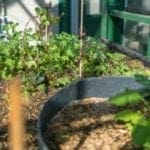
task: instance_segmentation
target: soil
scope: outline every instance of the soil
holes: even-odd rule
[[[47,144],[51,150],[133,150],[137,149],[131,142],[131,138],[129,133],[125,125],[117,123],[113,121],[114,113],[115,113],[119,110],[115,107],[110,105],[106,99],[98,98],[86,98],[88,99],[84,99],[81,101],[77,101],[73,102],[69,105],[56,114],[53,119],[49,122],[47,130],[45,134],[45,137]]]

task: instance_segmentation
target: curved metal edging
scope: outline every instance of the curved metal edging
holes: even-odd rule
[[[52,117],[61,109],[65,106],[69,104],[72,100],[78,100],[83,99],[89,97],[108,97],[113,96],[125,90],[125,88],[132,89],[137,89],[142,88],[142,85],[134,81],[134,79],[130,77],[119,77],[111,76],[109,77],[100,77],[83,79],[74,83],[71,84],[65,87],[59,91],[52,97],[46,102],[41,111],[38,121],[38,137],[40,148],[42,150],[48,150],[48,148],[44,140],[43,135],[46,130],[46,128],[47,124]]]

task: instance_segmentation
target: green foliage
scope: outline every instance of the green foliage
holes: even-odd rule
[[[47,56],[49,60],[49,64],[47,61],[47,68],[49,68],[51,80],[56,81],[51,84],[54,86],[64,85],[68,83],[69,83],[76,78],[77,78],[78,66],[77,61],[78,61],[79,51],[78,49],[79,47],[78,39],[74,35],[70,35],[66,33],[60,33],[62,34],[52,36],[49,40],[48,42],[48,46],[50,50]]]
[[[149,76],[145,76],[138,74],[134,76],[136,77],[136,81],[142,84],[147,88],[149,89],[150,87],[150,78],[149,80],[150,77]]]
[[[115,119],[116,120],[127,122],[131,122],[130,123],[135,125],[136,124],[143,120],[144,120],[144,119],[143,115],[140,114],[130,110],[124,110],[126,111],[122,111],[116,114]]]
[[[134,143],[137,145],[142,145],[146,148],[145,149],[149,150],[150,148],[150,121],[149,123],[146,119],[145,121],[146,121],[148,122],[144,125],[136,124],[132,133],[133,140],[133,144]]]
[[[126,90],[125,92],[115,96],[111,98],[111,103],[117,106],[124,106],[128,104],[134,104],[139,103],[142,99],[143,98],[139,92],[138,91],[130,90]]]
[[[37,29],[36,31],[32,31],[31,29],[27,29],[23,32],[16,29],[18,25],[18,24],[11,22],[10,22],[3,27],[4,32],[6,33],[5,35],[5,39],[0,39],[0,79],[5,79],[5,80],[9,79],[13,76],[17,75],[20,76],[24,86],[23,87],[26,94],[36,91],[37,89],[41,90],[42,89],[48,89],[42,87],[47,86],[49,85],[49,81],[48,77],[49,73],[48,71],[49,69],[47,65],[48,64],[50,63],[50,59],[48,55],[52,55],[52,54],[48,46],[48,40],[51,35],[50,31],[51,27],[59,21],[59,17],[54,16],[52,13],[48,12],[48,10],[41,8],[36,8],[36,10],[39,20],[38,24]],[[39,83],[39,80],[43,80],[41,81]]]
[[[60,21],[60,17],[55,16],[52,12],[47,9],[38,7],[34,9],[36,10],[35,11],[39,19],[38,26],[37,34],[39,34],[38,37],[42,37],[47,36],[44,38],[48,38],[48,36],[52,35],[52,27],[53,25],[58,23]]]
[[[121,54],[112,52],[108,50],[104,44],[99,41],[98,42],[95,38],[89,37],[88,38],[84,40],[83,51],[84,51],[83,58],[84,65],[83,66],[83,70],[84,76],[91,76],[108,75],[117,75],[124,74],[124,73],[129,71],[129,69],[127,65],[126,66],[125,56]]]
[[[48,91],[49,86],[53,87],[66,85],[74,80],[78,79],[79,69],[79,59],[80,61],[79,52],[80,44],[79,40],[77,36],[64,33],[56,34],[52,34],[52,26],[57,23],[58,23],[61,17],[54,16],[51,12],[45,9],[41,8],[35,8],[38,20],[37,29],[34,31],[30,29],[25,29],[24,32],[16,30],[18,24],[11,22],[5,25],[3,29],[6,34],[5,39],[0,39],[0,78],[5,80],[9,79],[13,76],[18,75],[22,80],[25,93],[31,93],[37,90],[43,90]],[[86,77],[106,75],[123,74],[129,70],[128,66],[126,65],[125,56],[117,53],[111,52],[102,43],[91,37],[86,37],[83,42],[83,54],[82,58],[83,64],[83,76]]]
[[[145,86],[142,89],[134,91],[132,90],[128,90],[116,96],[110,98],[110,103],[116,106],[122,107],[124,106],[128,106],[123,108],[126,109],[116,114],[114,119],[117,121],[121,121],[126,123],[127,126],[130,131],[132,136],[132,140],[134,144],[138,146],[142,146],[145,150],[149,150],[150,148],[150,79],[148,76],[136,75],[136,77],[135,79]]]

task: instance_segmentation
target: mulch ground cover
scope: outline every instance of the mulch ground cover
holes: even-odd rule
[[[38,92],[31,96],[29,100],[26,101],[24,105],[25,119],[25,128],[26,128],[24,140],[26,144],[26,149],[29,150],[35,150],[39,149],[37,137],[37,120],[41,109],[43,105],[47,100],[48,98],[54,94],[57,90],[53,90],[46,94],[43,92]],[[6,83],[5,85],[2,81],[0,84],[0,150],[7,150],[8,148],[8,134],[7,130],[8,124],[8,103],[6,99]]]
[[[50,150],[134,150],[139,148],[132,145],[130,135],[127,130],[123,124],[118,124],[113,121],[113,116],[117,109],[107,104],[104,99],[96,100],[98,99],[86,99],[79,102],[74,102],[65,108],[61,110],[47,126],[49,126],[45,134],[46,141],[49,146]],[[25,114],[25,126],[26,130],[24,139],[26,147],[25,149],[30,150],[38,150],[39,148],[37,136],[37,121],[40,111],[42,107],[49,97],[55,94],[59,89],[50,91],[48,94],[38,92],[31,96],[29,100],[24,104]],[[7,130],[8,122],[8,104],[6,98],[6,84],[1,82],[0,85],[0,150],[8,150],[8,134]]]
[[[93,98],[87,98],[80,101],[74,101],[72,102],[67,106],[55,115],[51,121],[49,122],[47,130],[45,133],[45,138],[49,149],[54,150],[132,150],[139,149],[133,145],[131,141],[131,137],[125,125],[120,123],[116,123],[113,119],[114,114],[119,110],[118,108],[113,106],[109,104],[107,100],[103,98],[97,98],[91,97]]]

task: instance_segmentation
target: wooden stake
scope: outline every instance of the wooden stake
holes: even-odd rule
[[[82,70],[83,64],[82,60],[83,52],[83,21],[84,17],[83,19],[84,13],[83,15],[84,11],[84,0],[81,0],[80,7],[80,31],[79,35],[80,37],[80,53],[79,51],[80,55],[79,68],[79,76],[81,79],[83,75],[82,74]]]
[[[8,82],[8,88],[9,106],[9,149],[12,150],[23,150],[24,148],[24,141],[23,143],[24,137],[24,126],[23,111],[22,107],[21,90],[21,84],[19,80],[20,79],[14,78]]]

